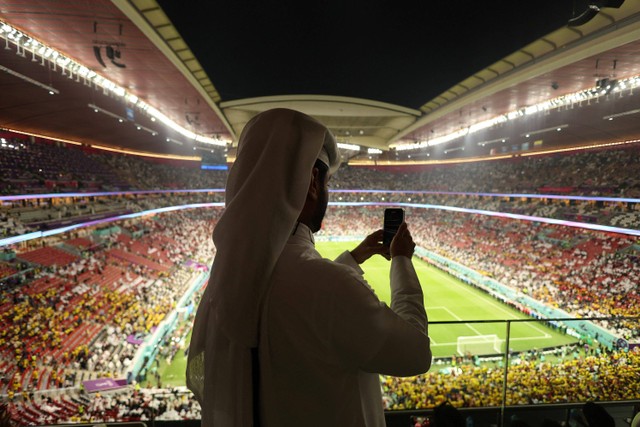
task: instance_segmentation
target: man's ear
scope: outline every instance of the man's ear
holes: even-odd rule
[[[310,197],[314,199],[317,198],[319,190],[318,183],[319,185],[319,169],[315,167],[312,169],[312,173],[308,192],[308,197]]]

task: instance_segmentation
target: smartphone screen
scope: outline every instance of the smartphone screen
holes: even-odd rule
[[[404,210],[401,208],[388,208],[384,210],[383,243],[385,245],[390,245],[399,227],[404,221]]]

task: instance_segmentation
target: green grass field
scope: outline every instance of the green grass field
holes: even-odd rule
[[[428,331],[432,341],[432,350],[435,357],[450,356],[456,353],[458,336],[488,335],[496,335],[504,342],[506,335],[506,322],[499,321],[511,319],[527,319],[528,316],[497,301],[483,292],[463,283],[455,278],[414,257],[414,264],[423,288],[425,306],[430,321],[451,321],[496,320],[496,323],[471,323],[431,325]],[[510,334],[510,348],[517,351],[556,346],[577,341],[573,338],[559,333],[539,323],[531,322],[512,323]],[[366,279],[381,300],[390,303],[389,275],[389,262],[376,255],[362,265]],[[317,242],[318,249],[326,258],[334,258],[344,251],[356,246],[358,242]],[[499,348],[504,352],[504,344]]]
[[[506,337],[506,319],[527,319],[527,316],[497,301],[489,296],[418,259],[414,258],[414,264],[423,288],[425,305],[430,322],[439,321],[456,321],[495,320],[495,323],[469,323],[430,325],[429,330],[434,357],[450,356],[456,353],[458,336],[497,335],[501,341],[500,350],[504,352],[504,341]],[[518,351],[556,346],[576,342],[574,338],[559,333],[539,323],[532,322],[512,323],[510,333],[510,349]],[[390,303],[389,277],[389,261],[377,256],[364,263],[365,278],[375,291],[380,300]],[[180,351],[170,366],[163,361],[160,367],[163,384],[168,386],[183,385],[186,360]],[[333,259],[345,250],[353,249],[358,242],[316,242],[317,249],[326,257]]]

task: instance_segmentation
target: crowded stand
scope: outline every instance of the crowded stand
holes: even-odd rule
[[[534,199],[514,200],[510,197],[468,196],[445,194],[409,194],[386,192],[365,193],[359,192],[332,192],[331,201],[337,203],[379,202],[394,203],[420,204],[508,213],[577,222],[582,222],[631,229],[640,228],[640,203],[630,203],[579,201],[568,204],[563,201],[546,199]],[[224,192],[210,192],[194,193],[176,192],[129,196],[75,197],[66,203],[58,202],[52,206],[45,206],[34,203],[30,206],[17,208],[8,207],[3,214],[6,226],[2,232],[2,237],[17,236],[31,231],[52,229],[62,224],[79,223],[172,206],[202,203],[224,203]]]
[[[601,150],[577,151],[567,154],[521,157],[505,160],[484,161],[434,166],[420,170],[409,170],[399,167],[395,168],[394,179],[390,179],[385,173],[385,167],[373,168],[353,167],[341,168],[336,172],[334,188],[352,189],[358,188],[394,190],[423,190],[450,192],[486,193],[510,193],[584,195],[594,195],[625,197],[640,197],[640,146],[635,144],[626,148]]]
[[[509,387],[506,397],[506,405],[532,405],[542,403],[571,403],[597,400],[610,401],[640,398],[640,392],[637,386],[637,379],[640,374],[640,351],[626,353],[616,353],[604,356],[581,355],[574,359],[569,358],[556,363],[544,362],[522,358],[514,359],[509,369]],[[470,407],[499,406],[502,401],[502,384],[504,373],[503,369],[466,363],[450,368],[414,377],[403,378],[383,376],[383,399],[386,410],[394,410],[431,408],[446,401],[457,407]]]
[[[0,358],[3,374],[0,380],[0,394],[10,401],[20,400],[23,404],[14,411],[14,420],[29,424],[68,420],[62,415],[46,415],[52,411],[34,409],[38,402],[45,405],[65,405],[66,392],[53,396],[48,391],[67,389],[77,390],[86,380],[98,378],[118,378],[124,376],[135,358],[136,344],[132,337],[143,337],[153,331],[168,315],[194,276],[209,265],[214,252],[210,237],[219,210],[190,210],[122,224],[118,227],[96,230],[92,233],[60,241],[57,245],[38,248],[23,247],[13,262],[2,262],[3,281],[0,305],[0,322],[9,326],[0,332]],[[193,401],[188,401],[185,406],[172,402],[162,412],[194,414]],[[109,419],[116,419],[118,401],[114,400],[115,407],[108,417],[102,408],[99,412]],[[85,414],[97,414],[85,405]]]
[[[208,268],[215,252],[211,235],[222,208],[200,208],[140,217],[3,247],[0,260],[0,322],[5,325],[0,332],[0,397],[8,403],[12,420],[22,425],[74,422],[95,422],[199,418],[199,406],[188,391],[162,388],[158,377],[155,389],[146,374],[127,379],[127,386],[106,393],[83,390],[84,381],[106,378],[117,380],[125,377],[137,360],[137,339],[152,334],[170,314],[195,277]],[[418,246],[476,271],[524,294],[576,317],[640,317],[640,249],[637,238],[570,227],[430,209],[407,207],[407,221]],[[450,194],[431,194],[425,192],[482,192],[640,197],[640,147],[634,146],[625,149],[581,152],[555,157],[545,156],[431,167],[414,171],[388,171],[343,166],[331,181],[331,202],[412,203],[495,211],[632,228],[640,228],[640,203]],[[224,201],[224,192],[181,193],[183,189],[223,189],[227,172],[207,171],[177,163],[160,163],[139,157],[101,152],[88,148],[21,138],[1,145],[0,194],[25,194],[133,190],[175,190],[165,193],[26,199],[4,202],[0,210],[1,238],[59,227],[62,221],[80,222],[166,207]],[[584,349],[550,360],[514,355],[510,365],[507,404],[578,402],[594,399],[640,399],[637,383],[640,356],[637,351],[623,352],[594,344],[589,351]],[[416,378],[383,377],[384,405],[390,410],[431,408],[447,399],[456,406],[499,406],[502,401],[503,366],[472,362],[455,364],[455,358]],[[330,206],[320,237],[363,237],[381,225],[381,207]],[[155,358],[171,361],[183,347],[191,317],[186,318],[164,338]],[[640,336],[637,321],[608,320],[595,322],[621,339],[638,343]],[[373,188],[374,193],[352,191]]]
[[[549,194],[569,197],[577,195],[635,198],[640,195],[639,144],[624,148],[604,150],[578,151],[553,157],[548,155],[450,165],[414,166],[410,169],[359,167],[342,166],[333,178],[331,200],[335,202],[379,202],[427,204],[519,214],[632,229],[640,227],[640,204],[627,201],[602,201],[549,198],[516,197],[508,194]],[[49,197],[4,202],[0,208],[0,229],[3,237],[18,236],[29,232],[54,228],[60,224],[83,222],[180,204],[224,202],[224,194],[220,192],[196,193],[179,192],[188,189],[223,189],[227,171],[200,170],[198,162],[161,160],[107,152],[50,141],[15,137],[2,143],[0,161],[3,165],[0,175],[0,194],[37,194],[124,191],[176,191],[172,193],[97,196]],[[72,168],[65,168],[70,155],[74,160]],[[363,193],[355,190],[381,190],[377,192]],[[474,193],[499,193],[493,196]]]
[[[186,259],[208,266],[214,251],[210,236],[220,209],[197,209],[126,222],[117,233],[77,235],[60,242],[56,247],[24,248],[15,262],[2,264],[5,277],[18,268],[31,270],[33,275],[3,289],[0,311],[3,321],[12,326],[0,332],[3,370],[0,393],[12,402],[13,419],[27,425],[45,422],[130,420],[198,417],[197,406],[189,394],[157,405],[158,411],[145,410],[155,398],[133,385],[112,395],[82,393],[81,382],[94,377],[116,378],[126,372],[135,356],[135,345],[127,342],[127,337],[149,333],[174,306],[194,270],[184,265]],[[596,315],[637,316],[639,271],[636,263],[625,259],[626,249],[635,243],[634,239],[558,226],[536,226],[515,220],[483,218],[475,215],[413,209],[406,212],[419,246],[479,270],[521,291],[578,316]],[[598,354],[581,351],[580,355],[542,364],[519,360],[510,371],[509,403],[576,402],[595,397],[617,399],[639,398],[633,382],[638,377],[638,353],[620,353],[598,348]],[[384,403],[389,410],[429,408],[445,399],[457,406],[495,406],[501,403],[502,368],[484,364],[468,363],[407,379],[384,377]],[[353,208],[331,207],[319,236],[365,236],[379,223],[379,207]],[[158,357],[170,359],[184,347],[174,346],[169,336]],[[637,335],[637,327],[607,324],[618,333],[630,339]],[[612,363],[618,388],[610,387]],[[51,411],[51,407],[67,407],[67,411]],[[154,392],[171,395],[165,388]],[[184,338],[184,327],[175,333]]]
[[[554,194],[624,197],[631,198],[640,196],[640,143],[620,148],[584,150],[556,154],[454,164],[404,167],[341,167],[332,179],[332,187],[336,189],[366,189],[396,191],[425,191],[479,193]],[[226,171],[201,170],[198,162],[156,159],[106,152],[88,147],[79,147],[37,138],[33,140],[17,136],[0,144],[1,157],[0,194],[49,193],[53,192],[223,188],[226,178]]]
[[[106,191],[146,190],[198,188],[223,188],[226,178],[225,171],[201,171],[199,163],[187,161],[155,159],[101,151],[88,147],[71,145],[39,138],[35,140],[25,137],[16,136],[10,139],[2,138],[0,145],[0,194],[35,194]]]
[[[503,218],[487,218],[483,216],[432,210],[410,209],[407,213],[407,220],[411,225],[417,245],[468,267],[549,305],[560,308],[577,317],[640,316],[640,293],[637,285],[640,281],[640,265],[636,251],[637,239],[629,236],[598,232],[563,226],[547,225]],[[356,236],[365,236],[380,217],[379,208],[341,208],[330,210],[321,235],[342,235],[351,233]],[[613,331],[617,335],[629,340],[637,339],[640,335],[637,324],[603,321],[602,326]]]

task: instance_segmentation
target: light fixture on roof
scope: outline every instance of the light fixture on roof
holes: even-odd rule
[[[444,150],[444,154],[447,154],[453,152],[460,151],[464,151],[465,149],[464,147],[458,146],[460,147],[455,147]]]
[[[361,147],[359,145],[343,143],[337,143],[338,148],[339,148],[352,151],[360,151]]]
[[[0,66],[0,70],[15,77],[19,78],[24,81],[41,88],[48,91],[49,95],[59,94],[58,90],[50,86],[40,82],[27,76],[1,65]]]
[[[428,141],[416,141],[415,143],[405,144],[394,145],[392,148],[397,152],[423,148],[429,146]]]
[[[168,137],[167,139],[166,137],[166,141],[169,142],[176,143],[174,144],[180,145],[184,145],[184,143],[180,141]]]
[[[129,92],[122,87],[68,57],[49,46],[31,37],[7,23],[0,20],[0,37],[5,39],[7,50],[10,43],[15,45],[18,52],[24,53],[28,52],[37,55],[51,63],[54,71],[59,66],[63,75],[71,77],[75,75],[78,79],[82,77],[86,83],[103,89],[104,93],[124,98],[134,107],[147,114],[153,121],[158,120],[181,135],[189,139],[200,143],[224,146],[226,142],[197,134],[179,125],[164,114]],[[59,90],[48,86],[8,69],[2,66],[2,70],[21,78],[26,81],[58,94]]]
[[[520,135],[522,136],[520,137],[524,137],[528,138],[534,135],[540,134],[552,131],[559,131],[563,129],[567,128],[570,126],[567,124],[562,124],[562,125],[546,128],[528,132]]]
[[[640,109],[632,109],[634,110],[630,110],[602,117],[604,118],[602,119],[608,120],[612,120],[615,118],[631,115],[635,114],[640,113]]]
[[[496,139],[478,142],[477,145],[481,146],[485,147],[484,146],[493,144],[495,143],[504,142],[509,138],[498,138]]]
[[[119,120],[119,121],[123,121],[124,119],[123,117],[119,115],[104,109],[94,104],[90,103],[89,105],[88,103],[88,107],[94,110],[94,112],[99,112]]]

